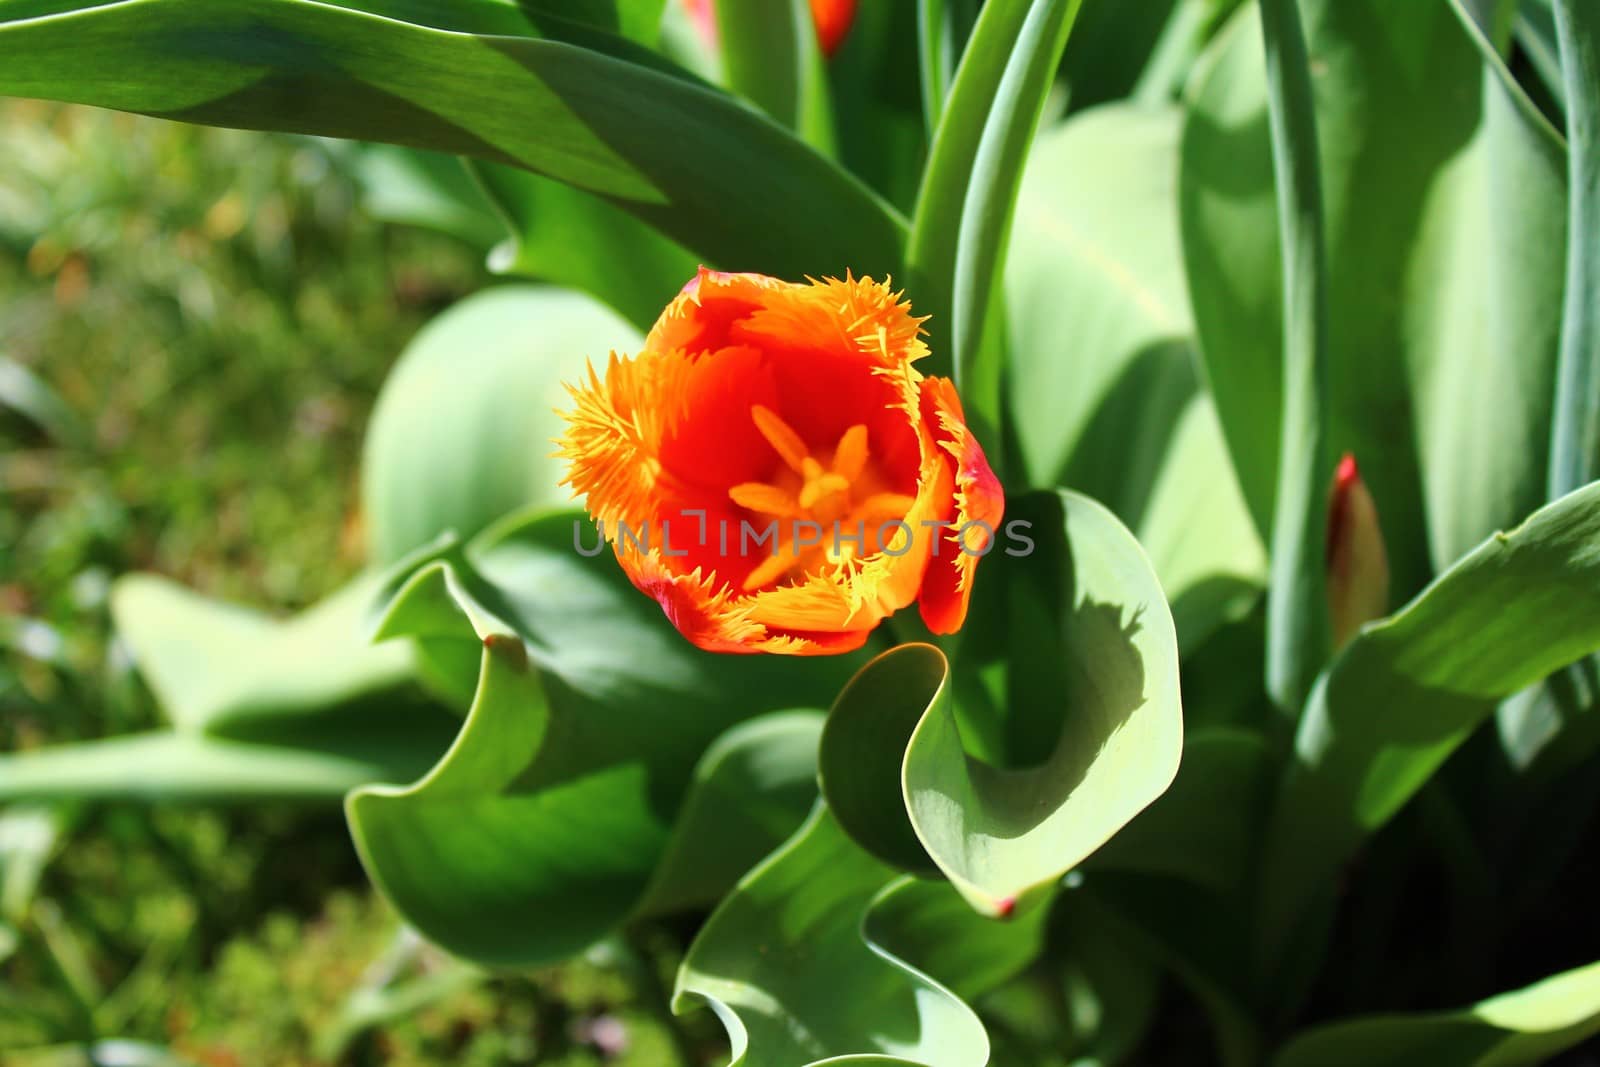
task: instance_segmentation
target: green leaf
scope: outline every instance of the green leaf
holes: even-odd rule
[[[368,573],[297,616],[280,621],[258,611],[205,597],[160,576],[136,574],[118,579],[111,593],[111,609],[116,628],[169,721],[180,731],[237,734],[258,729],[260,720],[319,713],[344,703],[398,688],[413,678],[412,652],[404,643],[374,648],[365,638],[364,618],[378,589],[378,575]]]
[[[427,5],[373,1],[370,11],[307,0],[241,0],[221,8],[205,0],[131,0],[26,18],[0,14],[0,44],[9,58],[0,75],[0,93],[85,103],[200,123],[383,141],[515,164],[610,200],[713,262],[792,278],[854,271],[880,275],[899,264],[904,223],[860,183],[760,114],[685,75],[648,50],[574,22],[499,2]],[[420,13],[444,28],[404,21]]]
[[[1081,0],[1019,2],[983,5],[938,125],[917,203],[906,259],[921,313],[933,315],[933,373],[953,373],[982,438],[999,425],[999,366],[979,367],[988,311],[998,283],[1023,165]]]
[[[820,713],[779,711],[731,727],[709,747],[696,765],[692,782],[663,856],[636,911],[653,914],[714,905],[754,864],[788,838],[804,820],[816,797],[817,748],[824,718]]]
[[[1072,905],[1097,927],[1106,928],[1128,952],[1148,958],[1173,973],[1204,1008],[1212,1025],[1218,1060],[1225,1067],[1250,1067],[1261,1063],[1263,1036],[1250,1009],[1248,961],[1238,946],[1248,940],[1248,929],[1238,907],[1243,898],[1218,896],[1187,881],[1142,874],[1097,871],[1087,877]]]
[[[976,17],[976,6],[972,0],[917,0],[918,70],[924,121],[930,137],[936,133],[942,118],[945,104],[958,62]]]
[[[856,4],[854,19],[840,47],[825,61],[830,98],[839,104],[832,110],[839,161],[902,210],[913,207],[926,156],[930,129],[925,126],[920,93],[919,46],[915,5],[907,1],[888,4]]]
[[[1135,528],[1169,599],[1182,655],[1187,660],[1221,625],[1243,618],[1260,599],[1266,576],[1266,555],[1241,495],[1209,394],[1197,394],[1181,412]]]
[[[1089,4],[1083,12],[1062,61],[1062,73],[1074,111],[1132,96],[1166,29],[1180,8],[1180,0],[1147,0],[1135,5]],[[1188,6],[1188,0],[1181,0],[1183,6]]]
[[[1018,975],[1043,953],[1054,894],[1044,897],[1005,922],[977,914],[949,881],[905,877],[886,888],[873,902],[865,918],[864,933],[871,942],[940,983],[964,1000],[976,1000]]]
[[[1313,897],[1327,890],[1330,878],[1366,835],[1385,823],[1422,786],[1461,742],[1492,713],[1496,702],[1600,646],[1600,487],[1597,483],[1540,510],[1509,534],[1498,534],[1463,559],[1394,616],[1363,631],[1339,656],[1312,695],[1269,829],[1262,876],[1262,929],[1269,957],[1281,949]]]
[[[1331,446],[1354,452],[1377,501],[1398,596],[1413,594],[1432,568],[1443,568],[1494,530],[1515,522],[1545,500],[1545,470],[1561,282],[1561,165],[1548,125],[1513,95],[1447,4],[1385,4],[1375,0],[1308,0],[1306,25],[1314,63],[1329,260]],[[1262,54],[1254,13],[1245,8],[1214,43],[1196,71],[1181,151],[1180,198],[1185,259],[1202,355],[1245,496],[1262,530],[1273,508],[1282,388],[1278,356],[1282,312],[1275,279],[1279,259]]]
[[[1328,441],[1329,343],[1326,246],[1315,104],[1299,0],[1259,0],[1281,241],[1284,319],[1281,423],[1267,603],[1267,691],[1294,718],[1331,648],[1323,561],[1327,524],[1327,485],[1333,465]]]
[[[562,466],[552,454],[562,424],[556,408],[571,406],[562,382],[583,382],[590,359],[602,366],[608,351],[637,347],[641,335],[615,314],[577,293],[527,286],[503,286],[473,295],[435,319],[412,341],[388,377],[369,423],[363,462],[362,500],[372,554],[379,562],[390,563],[447,530],[469,538],[498,518],[523,506],[564,502],[571,494],[558,486]]]
[[[750,100],[780,124],[798,133],[806,142],[826,153],[832,150],[833,139],[831,107],[825,63],[818,42],[810,5],[806,0],[715,0],[714,5],[726,85],[731,91]]]
[[[906,827],[890,799],[887,769],[903,749],[899,778],[903,811],[917,843],[981,914],[1009,914],[1026,895],[1047,886],[1087,857],[1166,789],[1177,770],[1182,733],[1175,631],[1158,583],[1137,543],[1107,510],[1086,498],[1063,490],[1065,545],[1036,528],[1031,535],[1046,546],[1033,570],[1035,585],[1050,586],[1057,618],[1041,621],[1041,683],[1033,692],[1050,694],[1051,705],[1025,709],[1033,743],[1024,747],[1026,766],[1002,767],[976,758],[964,748],[945,656],[931,645],[904,645],[871,662],[836,701],[824,733],[820,763],[823,791],[842,824],[871,852],[898,865],[917,869]]]
[[[1499,528],[1510,525],[1547,500],[1545,484],[1561,303],[1561,258],[1565,243],[1565,155],[1559,138],[1497,61],[1490,63],[1482,50],[1482,118],[1461,160],[1439,174],[1432,212],[1415,245],[1416,269],[1432,275],[1425,288],[1418,287],[1410,362],[1432,558],[1441,569]]]
[[[383,144],[353,144],[353,169],[362,191],[362,207],[366,213],[385,221],[437,230],[457,237],[485,253],[506,237],[505,225],[458,157],[440,153]]]
[[[673,1010],[682,1014],[697,997],[709,1003],[727,1030],[734,1050],[729,1067],[797,1067],[815,1064],[907,1064],[928,1067],[982,1067],[989,1059],[989,1045],[981,1023],[966,1005],[934,981],[865,940],[860,925],[875,896],[894,879],[894,872],[859,849],[821,806],[788,843],[745,877],[700,930],[679,972]]]
[[[1378,1016],[1331,1023],[1294,1037],[1272,1062],[1277,1067],[1342,1067],[1355,1063],[1377,1067],[1400,1067],[1423,1062],[1440,1067],[1464,1067],[1493,1064],[1502,1067],[1542,1063],[1600,1031],[1600,967],[1599,963],[1568,971],[1513,992],[1506,993],[1457,1011]]]
[[[1179,194],[1182,249],[1195,326],[1208,380],[1246,501],[1263,537],[1271,531],[1281,422],[1281,263],[1265,97],[1265,70],[1257,13],[1248,5],[1231,20],[1196,65],[1180,147]]]
[[[697,650],[674,631],[655,602],[634,588],[608,553],[589,559],[573,549],[581,515],[562,513],[512,517],[482,534],[466,551],[449,546],[417,555],[390,582],[398,591],[378,629],[385,636],[407,633],[480,650],[476,698],[454,747],[427,776],[408,788],[358,789],[346,802],[351,829],[371,878],[414,927],[455,953],[483,963],[517,965],[567,956],[605,935],[643,904],[656,868],[674,844],[673,824],[693,784],[697,759],[726,728],[771,710],[822,705],[858,659],[798,661],[784,657],[720,657]],[[752,776],[755,784],[795,780],[796,741],[790,734],[778,747],[724,751],[700,769],[701,783],[715,790]],[[776,795],[749,809],[752,847],[758,830],[776,830],[785,804]],[[651,906],[708,890],[674,876]],[[759,762],[782,751],[779,767]]]
[[[1183,274],[1176,214],[1176,148],[1181,112],[1114,104],[1089,110],[1041,133],[1029,157],[1017,203],[1017,229],[1005,267],[1012,354],[1008,398],[1026,481],[1035,486],[1071,485],[1105,503],[1134,525],[1181,408],[1197,390],[1190,345],[1193,331]],[[1115,448],[1119,460],[1106,463]]]
[[[1085,863],[1086,870],[1125,871],[1179,878],[1223,894],[1239,890],[1259,850],[1270,802],[1276,768],[1264,735],[1251,730],[1214,727],[1192,733],[1185,739],[1182,762],[1171,787]]]
[[[1595,300],[1600,288],[1600,11],[1591,0],[1552,0],[1564,81],[1569,153],[1568,191],[1569,195],[1568,255],[1549,481],[1551,497],[1573,490],[1600,476],[1600,301]]]
[[[1526,56],[1542,87],[1549,95],[1556,111],[1565,111],[1565,89],[1551,0],[1522,0],[1517,9],[1514,24],[1515,42]]]
[[[491,253],[489,264],[496,272],[527,276],[587,293],[628,319],[642,334],[655,322],[666,305],[696,272],[696,257],[643,222],[601,198],[525,170],[494,163],[467,161],[467,166],[513,235]]]
[[[1187,293],[1181,269],[1176,203],[1176,155],[1180,115],[1175,109],[1115,105],[1088,110],[1041,135],[1030,156],[1017,204],[1018,229],[1005,267],[1011,359],[1008,401],[1025,476],[1034,485],[1068,485],[1104,502],[1138,533],[1173,604],[1181,645],[1188,651],[1263,584],[1266,558],[1243,501],[1212,407],[1196,379]]]
[[[437,760],[455,730],[454,720],[415,690],[416,658],[409,642],[374,648],[365,638],[365,620],[379,577],[367,574],[301,614],[281,621],[247,608],[203,597],[161,577],[135,574],[117,581],[110,602],[117,630],[174,729],[55,746],[0,757],[0,800],[76,798],[243,802],[275,797],[327,800],[369,781],[407,781]]]
[[[429,765],[450,739],[449,720],[425,709],[389,704],[380,710],[417,716],[412,723],[383,723],[378,715],[367,715],[364,723],[312,720],[281,741],[271,737],[246,741],[180,732],[150,732],[56,746],[27,752],[0,755],[0,802],[83,800],[248,804],[284,799],[329,802],[351,789],[374,782],[409,780]]]

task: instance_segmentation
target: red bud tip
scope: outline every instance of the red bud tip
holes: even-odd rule
[[[1016,901],[1014,897],[1007,897],[997,901],[996,908],[997,917],[1003,920],[1008,920],[1013,916],[1016,906]]]
[[[1342,457],[1336,470],[1335,483],[1336,490],[1346,489],[1360,478],[1359,468],[1353,453],[1346,452]]]
[[[810,5],[820,47],[826,56],[831,57],[841,45],[853,22],[856,8],[856,0],[811,0]]]

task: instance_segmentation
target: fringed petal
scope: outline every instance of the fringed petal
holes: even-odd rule
[[[1004,493],[973,433],[967,427],[958,395],[949,379],[927,378],[922,385],[922,404],[925,421],[933,426],[937,443],[946,455],[946,463],[955,487],[942,521],[951,524],[943,534],[936,557],[931,559],[918,599],[920,613],[928,628],[938,635],[956,632],[965,620],[972,589],[973,577],[981,558],[993,548],[1004,513]]]

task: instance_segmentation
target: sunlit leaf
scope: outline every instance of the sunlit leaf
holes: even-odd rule
[[[906,868],[924,865],[911,849],[918,845],[981,914],[1006,915],[1083,860],[1166,789],[1177,770],[1182,733],[1175,633],[1158,582],[1132,536],[1101,505],[1063,490],[1065,543],[1036,528],[1040,546],[1035,582],[1059,599],[1041,640],[1051,659],[1036,666],[1053,681],[1049,706],[1028,709],[1037,746],[1025,750],[1025,764],[1005,768],[973,757],[964,745],[952,698],[949,665],[940,650],[926,645],[901,646],[872,662],[837,699],[824,732],[821,765],[823,790],[843,826],[874,854]],[[898,783],[903,811],[892,808],[892,773],[898,751],[904,751]]]
[[[908,965],[876,949],[864,938],[861,924],[875,896],[896,877],[892,870],[859,849],[821,805],[790,841],[744,878],[700,930],[679,972],[673,1008],[681,1014],[698,998],[708,1001],[729,1033],[734,1053],[729,1067],[800,1067],[823,1063],[981,1067],[989,1060],[989,1044],[979,1019],[954,995]]]
[[[720,875],[708,867],[698,885],[679,872],[647,902],[652,876],[668,850],[683,851],[672,835],[680,808],[701,819],[700,802],[686,800],[698,782],[713,792],[760,770],[762,758],[778,757],[784,768],[767,783],[795,789],[807,751],[784,727],[764,727],[695,767],[722,731],[773,710],[823,706],[858,659],[798,660],[785,657],[721,657],[695,649],[674,630],[654,601],[633,588],[609,553],[589,558],[573,548],[580,515],[564,512],[510,518],[480,535],[467,550],[448,542],[405,561],[389,583],[396,592],[380,625],[380,636],[417,635],[424,646],[452,643],[480,660],[475,700],[454,747],[429,774],[410,787],[359,789],[346,802],[351,828],[369,874],[411,924],[455,953],[484,963],[521,964],[564,957],[600,938],[640,907],[661,908],[700,899]],[[721,823],[731,851],[724,863],[740,862],[739,840],[765,844],[759,835],[781,828],[785,803],[774,795],[749,808],[747,824]],[[761,735],[776,730],[771,749]]]
[[[1600,646],[1600,485],[1596,483],[1540,510],[1515,530],[1495,536],[1460,561],[1393,617],[1367,628],[1340,654],[1314,692],[1297,736],[1294,756],[1276,806],[1264,855],[1262,899],[1264,936],[1272,950],[1280,950],[1312,898],[1328,891],[1328,879],[1366,835],[1385,823],[1427,780],[1503,698]]]
[[[121,3],[0,10],[0,44],[9,58],[0,74],[0,93],[84,103],[200,123],[383,141],[514,164],[608,199],[719,265],[785,276],[890,272],[900,261],[903,223],[861,184],[763,116],[688,76],[645,48],[539,8],[480,0],[458,5],[373,2],[346,6],[307,0],[243,0],[220,8],[204,0],[127,0]]]
[[[1443,1067],[1492,1064],[1513,1067],[1542,1063],[1600,1031],[1600,964],[1591,964],[1456,1011],[1375,1016],[1330,1023],[1294,1037],[1273,1060],[1274,1067],[1342,1067],[1355,1063],[1377,1067],[1403,1067],[1422,1062]]]
[[[504,515],[523,506],[564,502],[570,494],[559,486],[560,464],[552,455],[562,424],[556,412],[571,405],[562,383],[583,381],[588,360],[603,368],[608,352],[636,349],[641,335],[614,313],[579,294],[548,288],[505,285],[474,295],[435,319],[412,341],[388,377],[371,419],[365,444],[362,493],[369,543],[378,562],[391,562],[448,530],[468,538]]]

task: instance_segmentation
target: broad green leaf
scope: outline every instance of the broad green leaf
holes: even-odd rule
[[[1595,299],[1600,290],[1600,9],[1590,0],[1551,0],[1563,73],[1569,158],[1568,189],[1569,199],[1568,254],[1551,456],[1549,487],[1552,497],[1570,491],[1600,476],[1600,300]]]
[[[271,736],[246,741],[182,732],[149,732],[0,755],[0,802],[90,800],[256,804],[268,800],[334,801],[352,788],[375,782],[408,780],[427,768],[450,741],[450,719],[423,707],[388,704],[359,720],[304,720],[282,740]],[[416,716],[409,723],[383,723],[380,713]]]
[[[1181,114],[1175,110],[1113,105],[1089,110],[1041,133],[1028,159],[1015,210],[1018,225],[1006,263],[1006,292],[1013,352],[1007,397],[1028,485],[1070,485],[1104,502],[1131,524],[1137,524],[1147,491],[1180,411],[1197,389],[1190,343],[1193,331],[1183,274],[1175,205],[1176,147]]]
[[[367,574],[301,614],[281,621],[247,608],[207,598],[158,576],[135,574],[117,581],[110,602],[117,630],[174,729],[61,745],[0,757],[0,800],[90,798],[235,802],[275,797],[328,799],[369,781],[407,781],[437,760],[455,730],[454,720],[416,690],[417,658],[409,642],[374,648],[366,639],[366,616],[379,579]]]
[[[922,111],[917,13],[912,2],[856,5],[854,20],[841,45],[825,63],[831,99],[837,102],[833,116],[839,161],[902,211],[914,207],[930,136]],[[959,0],[958,6],[972,1]]]
[[[427,228],[453,235],[485,253],[507,237],[505,225],[458,157],[388,144],[353,144],[352,166],[362,191],[362,206],[366,213],[385,221]]]
[[[1425,1062],[1436,1067],[1519,1067],[1540,1064],[1600,1031],[1600,964],[1590,964],[1457,1011],[1377,1016],[1327,1024],[1294,1037],[1273,1060],[1274,1067],[1342,1067],[1357,1063],[1374,1067],[1404,1067]]]
[[[1412,347],[1409,355],[1433,561],[1441,569],[1491,533],[1545,502],[1545,477],[1561,299],[1561,258],[1565,243],[1564,151],[1556,134],[1499,72],[1498,64],[1483,68],[1481,122],[1462,156],[1439,173],[1430,217],[1416,239],[1416,269],[1430,275],[1418,295],[1425,298],[1408,316]]]
[[[807,142],[824,152],[831,152],[833,143],[832,116],[826,71],[808,0],[713,0],[726,87],[753,102],[778,123],[796,132]]]
[[[817,747],[824,719],[820,713],[779,711],[733,726],[717,739],[701,757],[665,851],[637,910],[650,915],[714,905],[754,864],[788,838],[804,820],[816,798]]]
[[[1022,167],[1081,0],[1020,0],[1016,3],[984,5],[963,55],[937,128],[916,207],[906,259],[921,311],[934,317],[934,373],[953,373],[982,437],[999,426],[999,366],[978,367],[984,344],[987,315],[999,283]]]
[[[368,426],[363,463],[362,500],[371,551],[378,562],[390,563],[448,530],[468,538],[509,512],[531,504],[554,504],[571,496],[557,484],[562,474],[552,443],[563,427],[556,409],[571,406],[563,383],[584,381],[588,360],[603,367],[608,351],[627,351],[640,344],[640,334],[615,314],[582,295],[561,290],[518,285],[492,288],[468,298],[431,322],[408,346],[386,381]]]
[[[1270,547],[1270,576],[1267,599],[1267,690],[1291,718],[1297,717],[1303,701],[1330,650],[1324,558],[1328,511],[1326,486],[1333,463],[1328,441],[1330,367],[1328,304],[1328,259],[1324,229],[1324,204],[1311,70],[1298,0],[1259,0],[1266,68],[1268,108],[1281,243],[1283,304],[1282,389],[1278,467]]]
[[[418,635],[425,645],[446,642],[480,649],[476,698],[454,747],[427,776],[408,788],[359,789],[346,800],[351,828],[370,876],[413,926],[455,953],[486,964],[522,964],[565,957],[609,933],[644,901],[653,873],[673,843],[673,823],[693,785],[695,764],[720,733],[737,723],[777,709],[823,705],[858,659],[798,661],[787,657],[720,657],[697,650],[672,629],[655,601],[633,588],[609,553],[591,558],[574,551],[581,515],[563,512],[511,517],[483,533],[465,550],[448,544],[404,562],[389,584],[398,590],[379,627],[381,636]],[[701,769],[712,788],[734,783],[761,756],[748,751]],[[755,828],[775,826],[779,811],[751,806]],[[793,782],[795,749],[790,747],[785,774]],[[702,888],[678,886],[668,896]]]
[[[0,11],[0,44],[9,59],[0,73],[0,93],[84,103],[200,123],[383,141],[515,164],[610,200],[716,263],[792,278],[846,272],[880,275],[899,264],[904,222],[858,182],[760,114],[689,77],[646,49],[582,25],[503,3],[423,5],[374,1],[370,10],[305,0],[242,0],[220,8],[204,0],[128,0],[28,17]],[[409,14],[447,23],[442,29],[405,20]]]
[[[1089,3],[1085,7],[1062,59],[1062,73],[1074,111],[1130,97],[1150,62],[1166,29],[1181,8],[1189,6],[1188,0],[1147,0],[1138,4]]]
[[[1366,629],[1339,655],[1312,695],[1268,832],[1261,886],[1262,929],[1269,957],[1280,950],[1309,904],[1367,834],[1387,822],[1505,697],[1600,646],[1600,483],[1544,507],[1511,533],[1497,534],[1460,561],[1393,617]]]
[[[1198,59],[1216,26],[1238,5],[1239,0],[1179,0],[1162,27],[1130,95],[1133,100],[1145,104],[1166,104],[1180,97]]]
[[[1068,485],[1104,502],[1138,533],[1172,602],[1182,647],[1189,649],[1264,582],[1265,555],[1242,498],[1211,404],[1196,380],[1189,309],[1177,230],[1176,153],[1180,115],[1175,109],[1116,105],[1088,110],[1041,134],[1031,154],[1018,201],[1018,227],[1005,269],[1012,358],[1008,401],[1025,476],[1034,485]]]
[[[981,914],[1004,915],[1086,858],[1166,789],[1177,770],[1182,733],[1175,633],[1158,582],[1133,538],[1102,505],[1063,490],[1065,546],[1056,546],[1044,530],[1031,535],[1045,545],[1034,580],[1055,598],[1053,618],[1037,620],[1046,661],[1030,665],[1051,681],[1030,691],[1050,695],[1050,706],[1027,709],[1033,745],[1018,749],[1026,763],[1005,767],[974,757],[963,744],[947,661],[938,649],[925,645],[902,646],[871,662],[836,701],[825,730],[820,766],[824,794],[843,825],[871,852],[904,867],[917,868],[903,818],[891,809],[885,764],[903,747],[898,788],[914,840]]]
[[[1560,289],[1560,172],[1548,127],[1517,100],[1448,4],[1389,4],[1368,0],[1307,0],[1307,29],[1313,62],[1328,236],[1332,450],[1354,452],[1377,500],[1398,596],[1414,593],[1431,568],[1442,568],[1495,529],[1512,523],[1544,500],[1546,441]],[[1246,498],[1261,529],[1271,513],[1279,434],[1281,305],[1275,280],[1279,254],[1266,116],[1264,66],[1254,12],[1245,8],[1219,37],[1196,71],[1183,143],[1180,188],[1184,252],[1202,355]]]
[[[1551,0],[1523,0],[1518,4],[1514,25],[1515,41],[1527,57],[1539,80],[1539,84],[1549,95],[1558,110],[1565,111],[1565,90]]]
[[[1054,894],[1043,897],[1006,921],[978,915],[955,888],[946,880],[905,877],[890,885],[872,902],[863,927],[866,937],[887,952],[946,986],[958,997],[970,1001],[980,998],[1020,973],[1043,954]]]
[[[1076,1064],[1116,1064],[1137,1062],[1137,1053],[1153,1024],[1158,1024],[1163,1015],[1159,1010],[1163,986],[1161,969],[1148,953],[1130,950],[1129,940],[1106,915],[1092,895],[1070,890],[1062,894],[1051,917],[1052,953],[1049,962],[1059,968],[1066,1009],[1064,1022],[1070,1027],[1069,1048]]]
[[[682,1014],[697,998],[708,1002],[729,1033],[733,1054],[729,1067],[800,1067],[823,1063],[981,1067],[989,1061],[989,1044],[981,1023],[967,1006],[936,982],[872,944],[863,936],[862,921],[877,894],[896,877],[893,871],[861,850],[833,821],[825,805],[820,805],[792,839],[744,878],[700,930],[679,972],[673,1010]]]
[[[525,276],[585,292],[621,314],[641,332],[648,330],[686,281],[695,276],[698,260],[681,246],[602,198],[524,170],[495,163],[466,161],[481,188],[511,230],[511,237],[492,251],[489,263],[496,272]]]
[[[1587,658],[1549,676],[1543,682],[1506,700],[1496,712],[1496,725],[1501,748],[1511,769],[1516,772],[1519,790],[1532,790],[1555,783],[1563,776],[1583,764],[1600,746],[1600,663]]]
[[[344,703],[399,688],[414,677],[411,650],[401,643],[375,649],[365,638],[365,616],[379,585],[375,574],[365,575],[297,616],[281,621],[256,610],[207,598],[160,576],[136,574],[118,579],[111,593],[111,610],[118,632],[165,714],[178,731],[236,734],[254,729],[253,721],[320,713]]]
[[[1270,138],[1266,114],[1264,62],[1257,14],[1250,4],[1231,20],[1198,62],[1189,93],[1188,110],[1180,145],[1179,194],[1182,249],[1196,333],[1208,380],[1244,495],[1263,537],[1271,531],[1281,419],[1281,254],[1277,231]]]
[[[460,32],[497,33],[513,35],[536,34],[553,19],[626,37],[648,45],[656,39],[667,0],[456,0],[448,5],[422,0],[338,0],[339,5],[409,22]]]
[[[1240,897],[1220,897],[1189,882],[1157,876],[1106,871],[1087,874],[1073,906],[1085,912],[1097,926],[1106,928],[1128,952],[1148,958],[1174,974],[1205,1009],[1212,1025],[1218,1061],[1225,1067],[1250,1067],[1261,1063],[1264,1036],[1249,1006],[1251,990],[1247,956],[1238,947],[1249,939],[1245,917],[1239,912]]]
[[[1209,394],[1197,394],[1181,413],[1135,529],[1170,602],[1181,653],[1187,659],[1223,624],[1243,618],[1260,599],[1266,572],[1266,556],[1238,487]]]
[[[1086,870],[1129,871],[1183,879],[1225,895],[1240,889],[1260,846],[1270,802],[1275,768],[1265,737],[1252,730],[1214,727],[1187,735],[1179,771],[1169,790],[1142,812],[1085,863]]]

